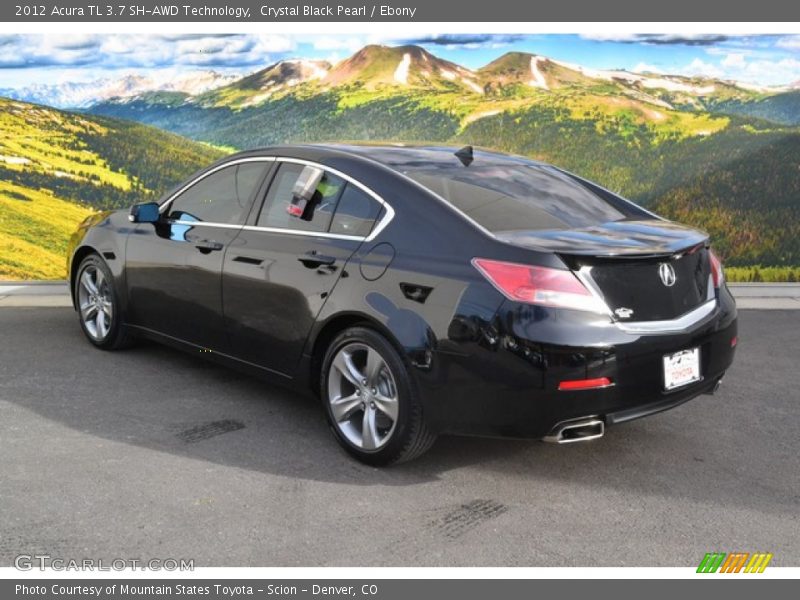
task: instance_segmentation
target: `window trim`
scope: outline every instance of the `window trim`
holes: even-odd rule
[[[317,162],[290,157],[278,156],[262,156],[260,157],[247,157],[229,161],[205,172],[182,187],[160,204],[159,211],[162,215],[174,200],[185,191],[203,179],[224,168],[245,162],[285,162],[320,168],[343,179],[347,182],[354,185],[371,197],[381,205],[384,213],[380,220],[376,222],[368,237],[324,232],[315,232],[283,228],[267,227],[252,225],[239,225],[202,221],[173,221],[177,224],[257,231],[323,238],[358,241],[372,241],[386,228],[396,215],[393,207],[374,191],[351,176],[336,169]],[[260,209],[263,208],[264,197],[262,199]]]

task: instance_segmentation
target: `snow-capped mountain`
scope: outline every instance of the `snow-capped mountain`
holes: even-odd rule
[[[21,88],[0,89],[0,96],[62,108],[84,108],[113,98],[122,99],[134,97],[148,92],[159,91],[179,92],[193,96],[227,85],[240,79],[243,74],[221,74],[215,71],[203,70],[170,75],[164,74],[145,75],[130,74],[118,79],[104,78],[88,82],[68,82],[53,84],[36,84]]]

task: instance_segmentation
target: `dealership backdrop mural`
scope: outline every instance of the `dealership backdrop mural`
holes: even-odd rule
[[[0,279],[63,278],[66,240],[78,222],[93,211],[121,207],[156,197],[198,168],[233,150],[278,143],[338,140],[379,140],[479,145],[540,158],[591,178],[663,215],[704,228],[712,234],[732,278],[798,280],[800,266],[800,36],[542,36],[437,35],[415,39],[324,36],[189,35],[185,36],[75,36],[0,36]]]

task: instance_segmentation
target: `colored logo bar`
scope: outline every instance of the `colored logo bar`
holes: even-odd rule
[[[744,553],[740,552],[732,553],[706,553],[699,565],[696,572],[699,573],[763,573],[773,557],[773,553]]]

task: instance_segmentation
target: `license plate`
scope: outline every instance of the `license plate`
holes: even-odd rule
[[[672,354],[663,356],[664,374],[664,384],[665,390],[670,390],[701,380],[700,369],[699,348],[693,348]]]

